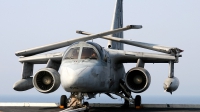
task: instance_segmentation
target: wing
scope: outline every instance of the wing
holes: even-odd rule
[[[15,53],[17,57],[18,56],[29,56],[45,52],[56,49],[71,45],[72,44],[79,41],[85,41],[93,39],[104,36],[115,33],[120,32],[131,29],[135,29],[142,28],[142,26],[138,25],[130,25],[123,28],[120,28],[105,32],[96,34],[83,37],[73,39],[61,42],[56,43],[43,46],[38,47],[25,50],[19,51]]]
[[[21,57],[19,58],[19,62],[25,63],[23,62],[34,64],[47,64],[48,61],[51,60],[58,63],[61,63],[63,55],[63,52],[60,52],[58,53],[44,54],[31,56],[27,57]]]
[[[178,61],[178,57],[175,56],[170,54],[159,54],[153,53],[137,52],[127,51],[119,50],[115,50],[107,49],[110,53],[111,57],[114,61],[114,63],[135,63],[140,59],[145,63],[169,63],[169,61],[179,62]]]
[[[114,41],[127,44],[132,45],[134,46],[143,48],[156,51],[164,53],[173,54],[177,55],[178,57],[180,53],[184,51],[180,49],[175,47],[168,47],[155,44],[141,42],[133,41],[128,40],[120,38],[108,36],[105,36],[101,37],[101,38]],[[82,31],[78,31],[80,32],[76,32],[78,33],[86,35],[91,35],[91,33],[86,32]]]

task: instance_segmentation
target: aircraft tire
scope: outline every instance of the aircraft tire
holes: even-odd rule
[[[60,99],[60,106],[64,106],[64,108],[67,108],[67,96],[66,95],[62,95]]]
[[[83,112],[89,112],[89,103],[87,102],[85,102],[82,104],[86,106],[86,110]]]
[[[135,106],[137,109],[138,105],[140,108],[141,104],[141,96],[140,95],[136,95],[135,100]]]

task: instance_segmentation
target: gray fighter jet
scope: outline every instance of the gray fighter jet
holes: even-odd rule
[[[178,60],[183,50],[175,47],[167,47],[159,45],[127,40],[123,39],[123,31],[133,29],[141,29],[142,25],[129,25],[123,28],[123,0],[117,0],[111,30],[102,33],[94,34],[82,31],[76,31],[80,34],[87,35],[82,37],[47,45],[29,49],[16,52],[15,54],[19,57],[19,62],[23,63],[22,79],[15,83],[13,88],[17,91],[24,91],[35,87],[35,89],[42,93],[51,93],[58,89],[61,84],[65,91],[70,92],[71,96],[67,99],[66,95],[62,95],[59,104],[65,108],[70,107],[76,107],[89,106],[88,102],[83,102],[85,97],[94,98],[96,94],[103,93],[114,99],[113,94],[117,95],[125,99],[123,107],[128,107],[130,103],[135,105],[136,107],[141,105],[141,96],[137,95],[134,99],[131,95],[131,92],[136,93],[144,92],[149,86],[151,82],[151,77],[149,72],[144,67],[146,63],[169,63],[169,74],[163,86],[164,90],[171,93],[177,89],[179,85],[179,80],[174,75],[174,63],[178,63]],[[151,50],[156,51],[161,53],[151,53],[127,51],[123,50],[123,44],[127,44]],[[96,38],[101,38],[109,40],[107,48],[105,48],[96,43],[87,41]],[[46,68],[43,68],[33,75],[33,64],[46,64]],[[58,53],[40,54],[49,51],[64,47],[68,46],[66,51]],[[131,69],[126,73],[123,63],[136,63],[135,67]]]

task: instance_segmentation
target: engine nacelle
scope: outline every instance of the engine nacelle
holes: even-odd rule
[[[166,92],[171,92],[169,93],[173,94],[171,93],[177,89],[179,85],[179,81],[178,78],[174,77],[172,78],[167,78],[164,83],[163,87]]]
[[[49,93],[53,92],[59,88],[60,84],[60,74],[55,70],[51,68],[44,68],[40,70],[35,74],[35,75],[33,79],[33,84],[34,86],[39,92],[44,93]]]
[[[149,86],[151,81],[151,77],[149,73],[146,69],[140,67],[136,67],[131,69],[126,73],[125,79],[125,83],[129,90],[130,90],[135,93],[140,93],[146,90]]]

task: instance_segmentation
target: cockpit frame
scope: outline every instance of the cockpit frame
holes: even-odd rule
[[[71,45],[73,46],[68,47],[68,48],[63,55],[63,59],[61,60],[83,60],[87,59],[96,60],[101,60],[103,55],[102,56],[102,51],[100,50],[102,50],[101,46],[97,44],[93,44],[92,42],[92,44],[89,42],[78,42],[78,43]],[[85,48],[93,49],[96,54],[97,58],[97,59],[89,57],[84,59],[81,59],[81,58],[83,51],[84,47]],[[75,58],[70,58],[66,59],[66,55],[71,51],[69,50],[76,49],[79,48],[79,50],[78,57],[74,59]]]

